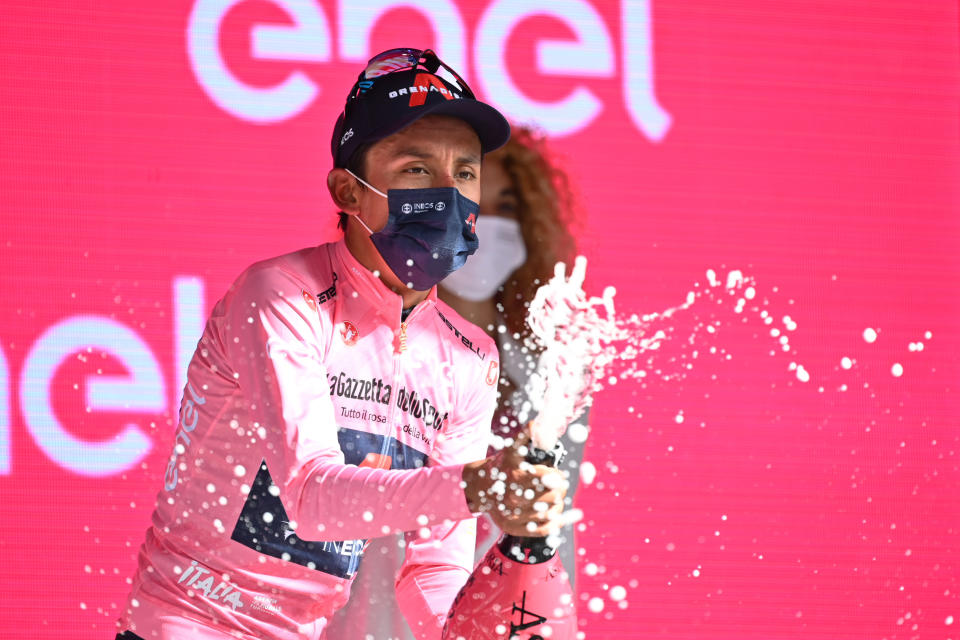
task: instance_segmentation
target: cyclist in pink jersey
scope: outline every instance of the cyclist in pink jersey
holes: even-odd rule
[[[175,441],[119,629],[121,638],[321,638],[329,617],[347,601],[368,538],[405,531],[405,559],[395,586],[397,601],[416,638],[438,638],[450,604],[473,567],[476,513],[488,512],[499,527],[517,535],[546,535],[561,511],[565,491],[555,470],[522,464],[522,443],[486,459],[500,364],[494,342],[436,298],[435,284],[463,263],[478,245],[475,229],[481,156],[505,143],[510,129],[499,112],[475,99],[466,84],[431,52],[398,48],[373,57],[352,89],[330,141],[335,163],[327,181],[333,201],[349,216],[343,240],[256,263],[241,275],[214,308],[189,367]]]

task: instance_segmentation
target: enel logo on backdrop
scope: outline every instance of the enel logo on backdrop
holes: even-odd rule
[[[169,389],[160,364],[151,348],[138,333],[113,318],[95,315],[77,315],[66,318],[45,330],[30,347],[19,376],[19,399],[23,424],[34,443],[56,466],[83,476],[103,477],[120,473],[138,464],[153,448],[154,442],[140,424],[129,422],[113,437],[102,441],[88,441],[71,434],[56,413],[51,384],[59,367],[69,358],[87,354],[107,354],[121,363],[128,373],[121,375],[92,375],[82,382],[88,411],[133,413],[155,416],[180,403],[180,393],[186,384],[187,367],[204,326],[204,283],[199,277],[179,276],[173,279],[174,394],[168,399]],[[11,391],[14,387],[14,376],[0,348],[0,476],[12,474],[15,454],[11,447]]]
[[[605,108],[598,96],[583,84],[575,84],[563,98],[553,101],[536,100],[527,95],[511,75],[506,55],[507,40],[524,19],[543,15],[561,22],[576,36],[574,40],[543,39],[536,44],[535,70],[541,75],[577,78],[612,78],[619,73],[624,104],[634,125],[651,141],[660,142],[669,130],[672,118],[655,97],[650,0],[622,0],[619,6],[621,51],[616,52],[613,38],[597,9],[587,0],[495,0],[485,7],[472,31],[473,55],[468,55],[467,24],[454,0],[339,0],[336,8],[337,60],[361,65],[371,56],[368,45],[372,29],[383,14],[398,8],[417,10],[430,24],[437,38],[436,51],[468,80],[474,77],[485,98],[512,120],[538,123],[548,134],[559,136],[576,133],[590,125]],[[271,87],[254,87],[242,81],[231,70],[219,47],[220,28],[226,14],[243,0],[196,0],[190,15],[186,34],[188,58],[197,80],[209,97],[222,109],[240,119],[258,123],[276,123],[292,118],[310,106],[320,93],[320,87],[299,69],[291,72],[282,82]],[[307,0],[271,0],[291,17],[293,25],[254,24],[249,35],[252,59],[326,64],[334,60],[332,30],[323,6]],[[469,69],[468,60],[478,60],[477,69]]]

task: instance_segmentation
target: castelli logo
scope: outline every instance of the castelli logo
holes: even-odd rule
[[[445,208],[445,204],[443,201],[439,201],[436,205],[436,210],[439,211],[443,211]]]
[[[347,346],[353,346],[357,341],[359,337],[359,332],[356,326],[349,321],[344,321],[340,330],[341,337]]]
[[[409,203],[404,203],[401,207],[401,211],[405,214],[410,214],[413,210],[413,206]]]

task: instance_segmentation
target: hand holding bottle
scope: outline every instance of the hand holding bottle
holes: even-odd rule
[[[482,512],[488,513],[496,526],[506,533],[521,536],[546,536],[558,529],[567,519],[563,517],[563,503],[568,484],[559,469],[541,464],[531,464],[525,460],[530,442],[529,434],[524,430],[506,448],[487,458],[465,465],[463,473],[464,490],[469,508],[475,513]]]

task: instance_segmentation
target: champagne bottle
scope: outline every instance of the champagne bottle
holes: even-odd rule
[[[575,640],[577,633],[577,623],[573,591],[566,573],[556,552],[558,540],[551,537],[527,537],[504,534],[490,549],[458,594],[449,612],[442,636],[444,640]],[[531,446],[525,459],[530,463],[558,466],[564,452],[560,442],[550,452]]]

